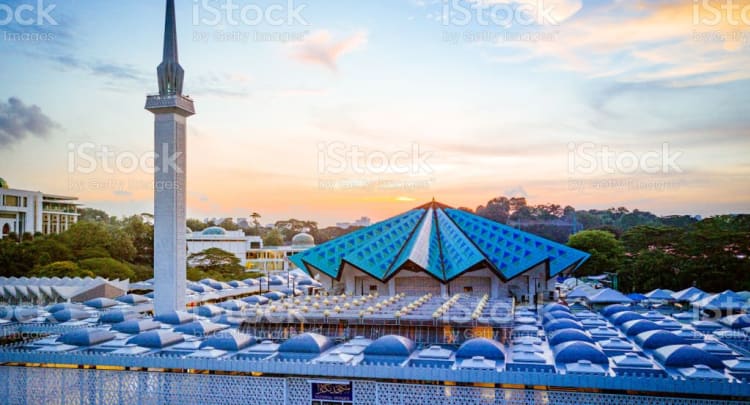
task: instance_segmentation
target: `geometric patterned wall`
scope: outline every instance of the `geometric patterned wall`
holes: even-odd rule
[[[150,372],[11,367],[0,366],[0,403],[19,404],[172,404],[188,405],[253,403],[251,404],[310,404],[310,383],[308,378],[279,378]],[[486,404],[530,405],[541,403],[607,405],[616,404],[651,405],[698,405],[741,404],[737,402],[685,398],[651,397],[554,391],[546,391],[384,383],[368,381],[354,381],[353,390],[354,403],[369,405],[398,403],[418,405],[447,404],[461,405]]]

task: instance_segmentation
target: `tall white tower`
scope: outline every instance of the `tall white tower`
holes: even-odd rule
[[[186,122],[188,117],[195,114],[193,100],[182,95],[184,72],[179,64],[177,43],[174,0],[166,0],[166,10],[163,61],[157,68],[159,87],[159,95],[147,96],[146,109],[155,115],[155,176],[154,249],[155,295],[154,310],[157,315],[185,309],[186,300]]]

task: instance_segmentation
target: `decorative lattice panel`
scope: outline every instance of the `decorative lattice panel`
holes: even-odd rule
[[[181,405],[226,404],[310,404],[310,383],[308,378],[281,378],[145,372],[13,367],[0,367],[0,404],[177,404]],[[590,393],[501,389],[489,388],[398,384],[367,381],[353,381],[353,397],[356,404],[370,405],[385,404],[418,405],[446,404],[453,405],[486,404],[521,405],[546,404],[576,405],[580,404],[601,405],[621,404],[646,405],[734,405],[740,402],[682,398],[636,396]]]

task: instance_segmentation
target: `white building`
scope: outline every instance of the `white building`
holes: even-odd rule
[[[353,227],[366,227],[371,225],[371,219],[368,217],[363,216],[359,219],[353,222],[345,222],[337,223],[336,226],[341,229],[347,229]]]
[[[0,178],[0,239],[6,237],[9,233],[14,233],[20,236],[26,233],[56,234],[66,231],[71,226],[78,221],[77,198],[47,194],[37,191],[11,189],[6,181]]]
[[[297,267],[287,258],[315,246],[314,238],[306,233],[297,234],[292,240],[292,245],[282,246],[264,246],[262,238],[258,236],[246,236],[243,231],[228,231],[220,227],[211,227],[199,232],[194,232],[187,228],[187,245],[188,255],[201,252],[211,248],[218,248],[233,254],[239,259],[242,266],[253,270],[265,272],[284,271]]]

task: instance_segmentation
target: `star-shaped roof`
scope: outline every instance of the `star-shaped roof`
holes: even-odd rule
[[[290,260],[306,271],[317,270],[333,278],[339,278],[341,269],[347,263],[382,281],[388,280],[403,268],[422,270],[443,282],[448,282],[466,272],[486,267],[494,271],[504,280],[509,280],[544,262],[549,262],[549,278],[567,269],[575,269],[588,259],[589,254],[488,219],[433,201],[404,213],[292,256]]]

